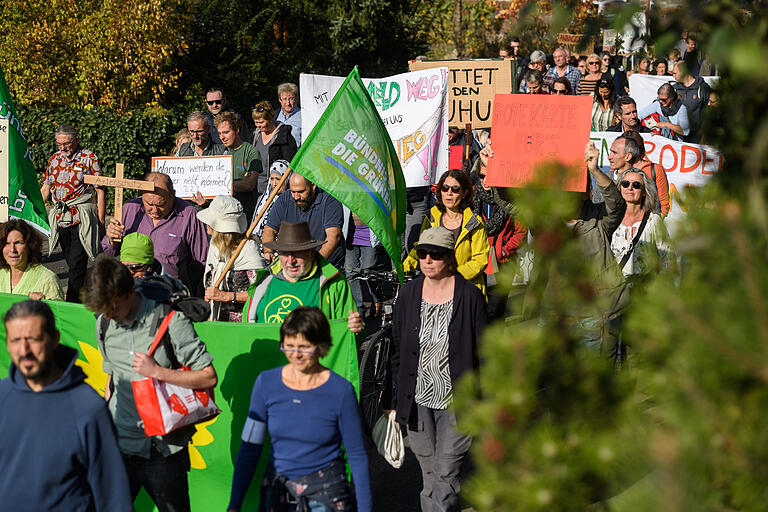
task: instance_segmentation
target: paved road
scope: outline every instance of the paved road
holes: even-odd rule
[[[416,512],[420,511],[419,502],[419,493],[421,489],[421,475],[418,463],[410,450],[406,450],[406,457],[403,466],[398,470],[394,469],[377,452],[373,443],[367,440],[367,448],[370,464],[373,497],[374,501],[374,512]],[[65,291],[68,280],[68,270],[59,246],[49,258],[48,253],[48,242],[45,238],[43,249],[43,264],[57,274]]]

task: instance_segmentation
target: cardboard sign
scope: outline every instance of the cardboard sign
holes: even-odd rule
[[[491,139],[494,155],[489,161],[486,183],[493,186],[522,187],[533,180],[544,183],[555,176],[542,176],[537,174],[543,164],[559,163],[569,168],[563,182],[550,184],[571,191],[586,191],[586,165],[584,161],[584,151],[590,136],[592,98],[587,96],[499,94],[495,97]]]
[[[448,67],[449,103],[449,126],[456,127],[463,129],[467,123],[471,123],[473,129],[491,127],[491,122],[493,111],[493,99],[496,94],[507,94],[512,92],[512,82],[510,61],[502,59],[486,59],[480,60],[410,61],[409,65],[410,71],[415,71],[439,67]]]
[[[212,198],[218,195],[232,195],[233,160],[231,155],[223,155],[219,156],[187,157],[152,157],[152,170],[170,175],[177,198],[191,199],[198,191],[206,198]]]

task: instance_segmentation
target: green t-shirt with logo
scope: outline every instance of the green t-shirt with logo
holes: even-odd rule
[[[285,317],[294,309],[299,306],[310,306],[319,307],[319,297],[320,273],[316,268],[310,276],[294,283],[276,277],[271,280],[265,294],[258,304],[255,321],[259,323],[282,323]]]

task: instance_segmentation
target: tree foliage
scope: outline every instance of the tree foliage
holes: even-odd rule
[[[301,72],[340,75],[347,75],[354,65],[358,65],[363,76],[384,76],[408,70],[406,61],[427,50],[427,37],[434,22],[434,13],[426,0],[337,0],[321,3],[305,0],[273,0],[257,3],[241,0],[213,0],[194,4],[191,15],[196,20],[190,42],[191,48],[182,65],[187,72],[182,80],[181,91],[194,91],[194,97],[201,97],[202,92],[216,84],[224,87],[229,98],[243,109],[265,98],[275,103],[277,94],[275,88],[281,82],[289,81],[297,83]]]
[[[477,469],[464,494],[478,511],[494,510],[731,511],[763,511],[768,497],[768,446],[765,426],[768,419],[768,212],[766,192],[766,106],[768,37],[764,2],[699,2],[688,0],[677,9],[650,12],[656,53],[663,56],[684,30],[697,31],[700,45],[723,75],[716,89],[717,105],[704,111],[704,134],[724,154],[724,169],[710,185],[687,193],[685,203],[687,215],[672,244],[682,263],[678,268],[653,273],[644,287],[635,287],[622,335],[631,346],[629,362],[619,371],[583,343],[586,326],[572,323],[573,308],[599,308],[600,295],[584,276],[588,275],[572,234],[556,220],[566,218],[576,205],[564,193],[524,190],[519,193],[522,221],[533,227],[536,268],[547,274],[533,279],[525,294],[530,320],[518,324],[496,325],[484,336],[484,367],[476,382],[464,382],[456,403],[461,424],[476,436],[473,448]],[[480,398],[469,391],[477,382],[485,392]],[[547,314],[541,306],[543,296],[550,300]],[[615,19],[626,20],[628,13],[618,13]]]
[[[186,51],[185,33],[190,22],[182,0],[144,0],[140,2],[121,0],[84,0],[76,2],[60,0],[3,0],[0,12],[0,57],[11,89],[20,105],[45,107],[61,105],[79,106],[102,105],[120,108],[159,104],[167,91],[176,87],[181,73],[174,58]]]

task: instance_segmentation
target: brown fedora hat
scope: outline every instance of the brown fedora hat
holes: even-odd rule
[[[310,232],[308,222],[290,223],[282,220],[278,233],[278,238],[276,241],[263,243],[264,247],[279,251],[299,251],[313,249],[324,244],[326,240],[318,241],[312,239]]]

